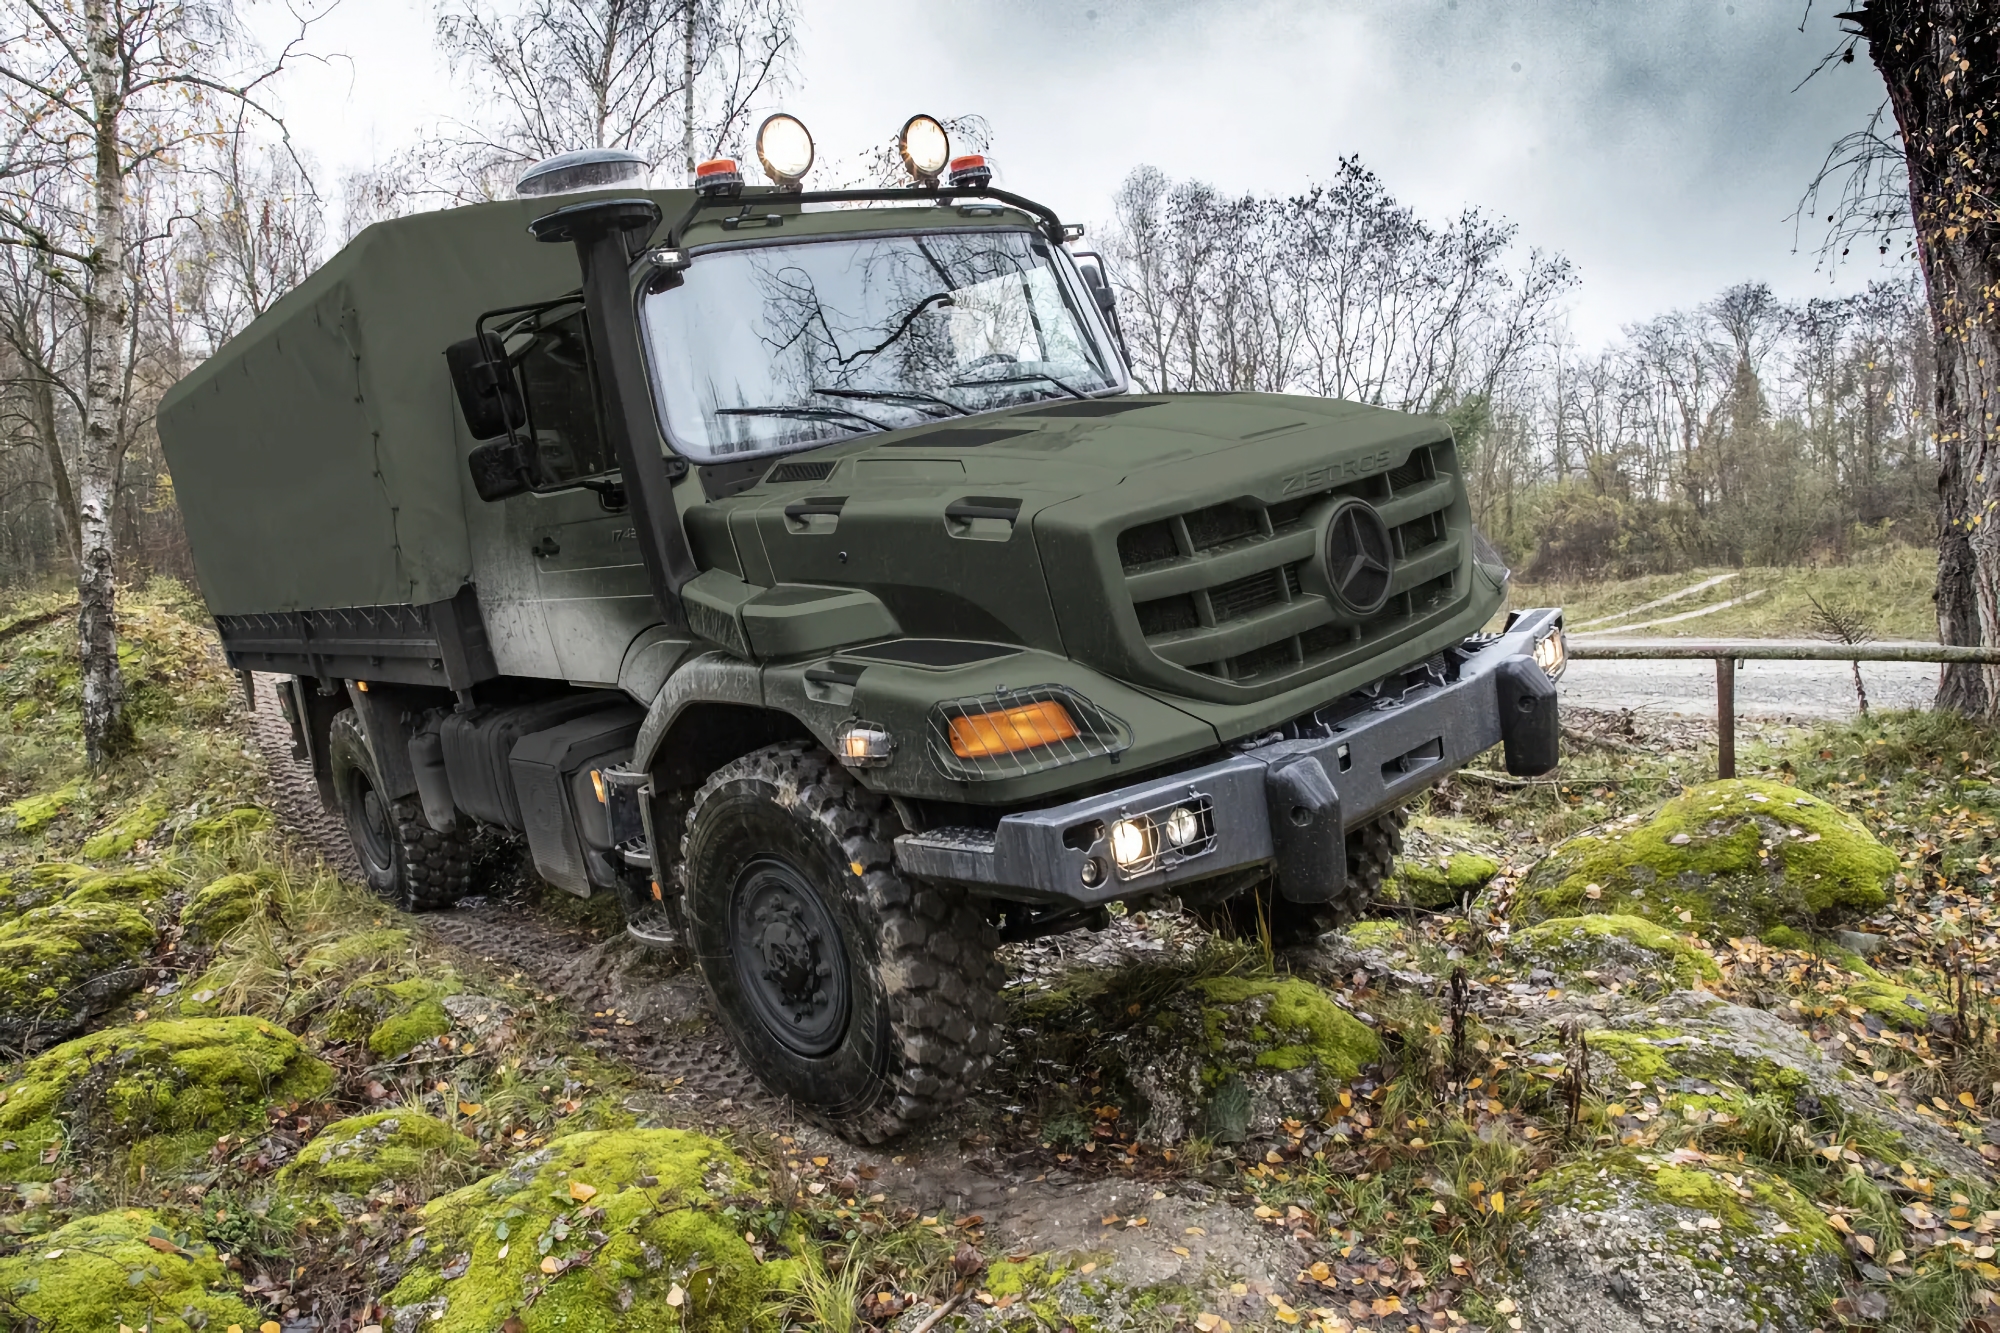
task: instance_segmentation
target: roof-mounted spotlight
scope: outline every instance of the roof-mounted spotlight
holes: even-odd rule
[[[782,190],[796,191],[815,160],[814,139],[800,120],[788,114],[778,113],[767,117],[759,128],[756,138],[756,150],[759,161],[768,177]]]
[[[917,183],[928,188],[935,187],[950,158],[950,143],[948,134],[938,120],[928,115],[918,114],[906,121],[898,136],[898,150],[903,164]]]
[[[699,196],[734,196],[740,194],[742,189],[742,176],[735,158],[718,158],[699,163],[695,169],[694,188]]]
[[[948,182],[953,189],[981,190],[990,185],[993,173],[986,157],[981,154],[969,154],[950,159]]]
[[[518,179],[515,189],[517,197],[539,197],[620,186],[639,180],[651,169],[647,160],[629,151],[612,148],[593,148],[562,153],[537,162]]]

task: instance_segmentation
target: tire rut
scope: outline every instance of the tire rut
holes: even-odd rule
[[[578,1045],[660,1079],[668,1094],[711,1100],[724,1108],[778,1114],[781,1104],[766,1092],[713,1021],[699,976],[620,934],[607,939],[601,931],[564,922],[530,902],[532,877],[516,855],[500,854],[483,869],[499,880],[486,895],[471,897],[452,909],[410,916],[410,924],[437,943],[481,966],[514,974],[543,994],[559,998],[579,1014]],[[284,823],[345,880],[360,881],[360,867],[342,821],[323,807],[309,765],[293,757],[291,731],[277,700],[278,676],[258,672],[249,729],[264,760],[269,801]]]

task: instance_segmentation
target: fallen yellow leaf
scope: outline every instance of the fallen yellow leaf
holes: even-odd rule
[[[559,1260],[552,1255],[544,1256],[540,1262],[540,1271],[546,1274],[554,1274],[560,1269],[561,1265]]]
[[[678,1309],[685,1301],[685,1290],[676,1282],[671,1287],[666,1299],[667,1306]]]
[[[578,1181],[572,1181],[569,1189],[570,1197],[579,1202],[588,1202],[598,1191],[594,1186]]]
[[[479,1115],[483,1109],[482,1103],[467,1102],[462,1100],[458,1102],[458,1110],[461,1115],[471,1117]]]

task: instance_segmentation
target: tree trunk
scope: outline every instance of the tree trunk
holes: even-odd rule
[[[695,181],[696,155],[696,45],[700,0],[684,0],[683,63],[683,148],[687,183],[691,186]]]
[[[1936,437],[1939,457],[1939,561],[1936,601],[1942,643],[2000,646],[2000,441],[1993,414],[2000,409],[2000,216],[1990,203],[2000,191],[2000,137],[1992,133],[2000,117],[2000,8],[1991,0],[1868,0],[1851,18],[1868,42],[1871,57],[1885,81],[1903,141],[1919,261],[1924,276],[1934,333]],[[1937,706],[1989,717],[2000,714],[2000,666],[1947,665],[1942,671]]]
[[[82,670],[82,718],[87,761],[98,768],[122,748],[130,733],[123,714],[124,690],[118,663],[115,619],[114,514],[116,466],[125,387],[123,369],[127,329],[131,316],[125,261],[124,184],[119,141],[123,107],[117,35],[106,0],[84,0],[88,70],[94,114],[93,246],[85,311],[87,370],[84,421],[74,480],[77,521],[79,629]]]

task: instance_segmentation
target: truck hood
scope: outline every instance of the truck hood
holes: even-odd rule
[[[780,460],[755,487],[690,517],[701,554],[729,559],[747,582],[828,584],[863,588],[883,600],[907,635],[993,639],[1061,652],[1126,680],[1214,702],[1250,702],[1340,671],[1463,611],[1471,557],[1470,522],[1449,432],[1440,421],[1343,401],[1261,394],[1170,394],[1056,401],[857,440]],[[1327,522],[1359,500],[1386,528],[1389,592],[1382,607],[1361,615],[1335,591],[1326,568]]]

